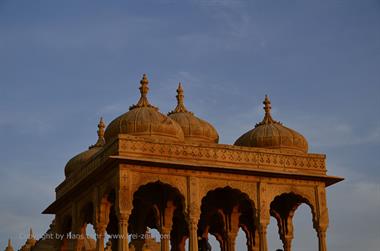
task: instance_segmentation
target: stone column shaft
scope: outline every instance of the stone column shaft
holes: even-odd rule
[[[170,229],[168,228],[162,228],[161,231],[161,251],[170,251]]]
[[[318,232],[319,247],[319,251],[327,251],[326,238],[326,230],[323,230],[319,229]]]
[[[293,237],[294,236],[285,236],[282,241],[283,241],[283,247],[284,251],[291,251],[291,244]]]
[[[267,225],[260,225],[259,230],[259,235],[260,239],[259,248],[260,246],[259,250],[262,251],[268,251],[267,242]]]
[[[119,220],[119,232],[118,247],[118,251],[129,251],[128,234],[128,221],[129,215],[123,215]]]
[[[189,224],[190,229],[189,230],[190,234],[189,239],[189,250],[192,251],[198,251],[198,243],[197,228],[197,224],[195,220],[194,221],[190,220],[190,224]]]
[[[227,242],[227,251],[234,251],[235,249],[235,242],[237,234],[235,233],[228,233]]]
[[[95,228],[96,236],[96,251],[104,251],[104,241],[106,229],[106,225],[104,224],[100,224]]]

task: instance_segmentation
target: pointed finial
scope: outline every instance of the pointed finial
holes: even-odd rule
[[[148,83],[149,85],[149,82],[146,74],[143,74],[143,76],[140,82],[140,86],[139,88],[141,96],[137,104],[131,106],[130,109],[131,110],[135,108],[144,107],[148,107],[157,108],[151,105],[148,100],[147,98],[147,94],[149,90]]]
[[[177,97],[177,104],[176,108],[172,111],[168,113],[168,115],[176,113],[181,113],[179,112],[187,113],[191,113],[186,108],[184,104],[184,93],[181,82],[179,82],[179,86],[178,84],[176,99]]]
[[[11,241],[11,239],[8,239],[8,245],[5,250],[6,251],[14,251]]]
[[[34,238],[33,231],[31,227],[29,233],[29,238],[32,239]]]
[[[271,107],[271,103],[269,98],[268,95],[265,95],[265,98],[263,102],[264,106],[263,110],[264,109],[266,114],[270,113]]]
[[[105,140],[104,136],[105,130],[105,124],[103,120],[103,116],[102,118],[101,116],[98,125],[98,131],[97,129],[98,138],[97,142],[93,145],[90,146],[89,149],[96,147],[101,147],[105,145]]]
[[[258,125],[269,124],[275,123],[282,124],[279,122],[274,120],[271,115],[271,102],[268,95],[265,95],[265,98],[263,102],[264,106],[263,108],[265,112],[265,115],[262,121],[261,122],[256,124],[255,127],[260,126]]]

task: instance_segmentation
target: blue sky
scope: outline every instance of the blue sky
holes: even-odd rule
[[[219,131],[221,142],[230,144],[262,118],[261,103],[265,94],[270,94],[274,117],[305,135],[309,142],[311,152],[326,153],[329,174],[343,176],[347,180],[328,189],[330,220],[328,243],[330,250],[377,250],[380,245],[380,165],[378,159],[380,146],[380,2],[373,0],[354,1],[346,0],[315,1],[307,0],[176,0],[105,1],[95,0],[0,0],[0,154],[0,248],[5,248],[7,239],[11,237],[18,248],[25,241],[19,237],[33,227],[36,233],[44,233],[52,218],[39,213],[54,200],[54,188],[63,180],[65,163],[75,154],[84,150],[96,141],[96,124],[101,115],[109,122],[138,100],[138,83],[143,73],[147,73],[150,80],[150,101],[166,113],[175,106],[175,90],[179,81],[183,83],[187,107],[197,115],[211,122]],[[311,224],[309,208],[302,206],[296,214],[294,251],[317,250],[317,244]],[[274,240],[276,230],[273,221],[269,233],[271,251],[279,247],[278,240]]]

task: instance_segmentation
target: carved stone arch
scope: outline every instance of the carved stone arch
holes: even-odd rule
[[[317,201],[315,195],[315,191],[314,187],[308,187],[304,186],[300,187],[299,187],[291,185],[287,186],[274,186],[269,189],[266,190],[266,194],[263,196],[267,199],[261,202],[266,204],[261,206],[266,210],[270,210],[270,205],[274,200],[277,196],[281,196],[283,194],[294,194],[304,198],[305,202],[304,203],[308,205],[310,207],[312,215],[312,219],[313,223],[317,222],[318,217],[317,210]]]
[[[256,221],[257,209],[255,203],[248,194],[240,190],[239,187],[243,187],[238,184],[234,183],[235,187],[227,186],[219,186],[215,189],[208,191],[206,195],[202,198],[201,205],[201,214],[198,226],[198,236],[202,236],[205,237],[206,231],[215,236],[219,236],[222,250],[233,250],[235,246],[236,237],[241,226],[244,226],[245,234],[246,232],[247,243],[254,244],[255,242],[254,236],[257,231]]]
[[[132,173],[132,177],[131,194],[132,198],[135,193],[141,186],[156,182],[161,182],[165,184],[167,184],[178,190],[180,193],[185,199],[185,208],[187,208],[188,199],[187,188],[187,181],[186,177],[180,177],[165,175],[155,174],[141,173],[143,174],[137,173]]]
[[[163,235],[170,235],[170,241],[172,244],[172,250],[184,250],[185,241],[183,241],[185,236],[189,236],[187,219],[186,214],[186,202],[185,195],[175,186],[159,180],[141,184],[138,188],[132,195],[133,201],[133,207],[128,222],[128,232],[139,237],[132,241],[137,251],[141,250],[145,240],[139,236],[142,236],[147,230],[147,228],[155,228]],[[169,239],[164,239],[161,243],[161,245],[169,245]]]
[[[110,193],[114,193],[116,190],[116,186],[115,182],[107,182],[99,186],[99,190],[98,194],[99,202],[100,203],[102,199],[108,199],[108,197]]]
[[[214,190],[218,188],[229,187],[240,190],[241,192],[246,194],[248,195],[250,200],[255,204],[253,205],[258,205],[257,196],[257,187],[256,183],[248,182],[234,181],[228,180],[202,179],[199,180],[200,185],[199,190],[199,198],[201,199],[205,197],[209,191],[210,191]]]
[[[80,204],[82,205],[78,208],[79,212],[78,210],[79,223],[82,225],[85,224],[90,224],[94,225],[95,203],[91,200],[87,200],[86,202]]]

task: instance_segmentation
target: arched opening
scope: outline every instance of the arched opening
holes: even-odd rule
[[[89,223],[87,223],[85,228],[84,235],[84,240],[82,250],[88,251],[91,250],[95,250],[96,248],[96,235],[93,224]]]
[[[283,246],[282,242],[279,237],[278,230],[277,221],[274,217],[270,217],[270,223],[267,228],[267,234],[268,250],[282,250]]]
[[[75,231],[77,231],[78,232],[72,241],[75,245],[79,245],[79,249],[84,251],[91,250],[95,250],[96,248],[96,235],[93,223],[94,217],[94,207],[92,203],[88,201],[81,209],[79,215],[79,219],[81,223],[81,228]]]
[[[208,234],[208,239],[207,237],[208,243],[209,244],[212,251],[221,251],[221,247],[219,242],[214,235]]]
[[[156,235],[154,229],[156,229],[159,233],[158,239],[161,245],[161,250],[184,251],[186,240],[189,237],[188,226],[185,215],[185,201],[184,196],[180,193],[178,189],[164,183],[157,181],[158,182],[149,183],[140,187],[133,195],[133,207],[131,215],[129,219],[128,230],[132,237],[130,243],[136,251],[141,251],[147,248],[150,248],[149,245],[157,245],[145,238],[148,231],[152,231],[152,235]]]
[[[209,234],[213,235],[220,245],[220,251],[231,251],[235,249],[236,243],[236,238],[240,228],[244,232],[247,239],[244,244],[246,250],[252,250],[253,247],[256,246],[255,239],[256,228],[254,223],[255,221],[255,209],[254,204],[247,194],[241,192],[240,190],[229,187],[225,187],[209,191],[206,196],[202,199],[200,220],[198,224],[198,235],[202,240],[198,246],[199,246],[201,250],[207,250],[207,248],[210,243]],[[202,242],[209,241],[208,245],[203,244]]]
[[[274,198],[270,205],[270,215],[276,220],[278,233],[280,239],[282,243],[282,248],[284,251],[297,250],[292,248],[293,244],[293,239],[295,235],[294,228],[294,216],[297,209],[301,204],[310,206],[312,213],[312,207],[309,201],[305,198],[297,194],[293,193],[284,193]],[[299,250],[305,251],[305,249],[301,247]],[[314,249],[309,250],[316,250],[318,246],[316,245]],[[277,244],[276,242],[276,247],[272,248],[278,248]],[[310,226],[310,230],[312,230],[312,226]]]
[[[250,245],[249,241],[248,243],[247,233],[241,228],[240,227],[236,238],[235,245],[235,250],[238,251],[248,251],[248,248]]]
[[[297,209],[293,218],[294,232],[294,238],[292,244],[292,251],[318,251],[318,239],[315,231],[313,228],[313,224],[311,210],[309,206],[305,204],[301,204]]]

